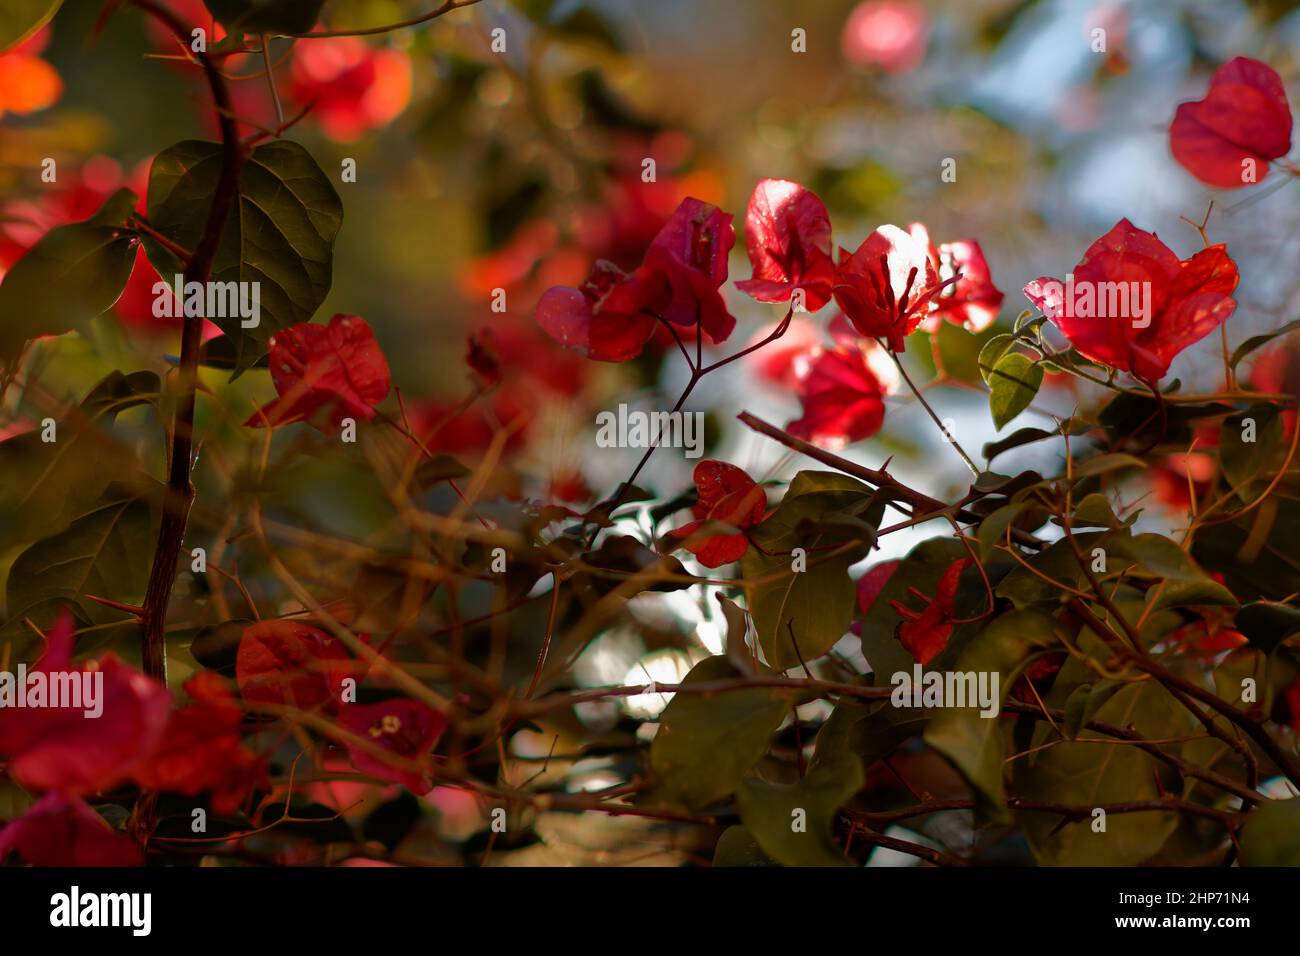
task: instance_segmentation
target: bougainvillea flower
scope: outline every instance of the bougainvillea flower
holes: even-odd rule
[[[19,45],[0,56],[0,118],[7,113],[26,115],[49,108],[57,102],[63,91],[62,80],[55,68],[39,56],[49,39],[50,31],[47,26]]]
[[[265,763],[242,745],[240,730],[244,712],[227,681],[212,671],[200,671],[183,685],[192,702],[174,712],[159,746],[146,763],[132,775],[144,789],[169,791],[191,796],[210,790],[212,810],[219,814],[231,814],[244,803],[254,785],[265,782]]]
[[[44,675],[40,681],[52,690],[56,683],[70,689],[74,681],[82,698],[59,701],[70,706],[37,705],[0,709],[0,754],[7,756],[8,772],[24,786],[39,790],[57,790],[69,794],[92,794],[121,782],[152,752],[164,735],[172,702],[164,686],[110,654],[95,664],[72,664],[73,622],[64,614],[49,632],[47,650],[27,674],[31,684],[34,674]]]
[[[902,0],[869,0],[854,8],[845,22],[841,35],[842,52],[849,62],[863,66],[878,66],[891,74],[907,72],[919,65],[924,56],[928,31],[928,22],[925,10],[919,4]]]
[[[80,867],[143,866],[143,854],[137,843],[125,835],[112,829],[90,806],[78,799],[51,792],[36,803],[23,815],[0,830],[0,864],[15,850],[27,864],[44,867]]]
[[[705,567],[716,568],[740,559],[748,549],[749,543],[743,530],[762,521],[766,511],[766,494],[743,469],[721,461],[707,459],[700,462],[693,472],[698,499],[692,510],[696,520],[670,533],[670,538],[681,542]],[[742,530],[738,533],[712,534],[695,541],[688,540],[708,522],[719,522]]]
[[[402,113],[410,101],[412,89],[411,57],[405,52],[391,47],[375,47],[356,37],[319,39],[296,46],[291,71],[290,96],[303,106],[313,104],[310,115],[329,138],[338,142],[354,142],[370,131],[386,125]]]
[[[1231,296],[1238,282],[1237,267],[1222,245],[1214,245],[1182,261],[1152,233],[1144,232],[1124,219],[1090,246],[1065,283],[1044,276],[1025,285],[1024,293],[1085,357],[1128,372],[1149,383],[1160,379],[1180,352],[1210,333],[1232,314],[1237,303]]]
[[[980,332],[995,321],[1005,295],[993,283],[990,269],[979,244],[971,239],[934,245],[928,238],[928,232],[922,224],[914,224],[911,228],[912,237],[926,241],[931,261],[942,287],[934,301],[934,310],[921,322],[925,331],[936,331],[940,321],[947,321],[973,332]]]
[[[637,135],[615,140],[614,168],[598,200],[576,210],[574,228],[576,242],[590,259],[604,258],[629,270],[642,261],[649,246],[687,196],[693,196],[714,203],[724,191],[717,175],[707,170],[697,170],[685,175],[675,175],[666,168],[676,156],[678,163],[685,160],[691,144],[682,134],[670,131],[648,139]],[[645,156],[659,156],[658,178],[648,183],[642,180],[641,165]]]
[[[729,254],[735,242],[732,216],[701,200],[689,197],[682,202],[647,250],[643,268],[662,276],[671,290],[670,300],[660,314],[667,322],[686,327],[699,326],[715,344],[728,339],[736,320],[729,314],[719,289],[727,280]]]
[[[955,626],[955,602],[959,580],[962,573],[972,562],[968,557],[953,562],[944,572],[937,585],[935,595],[932,599],[913,590],[914,594],[927,602],[925,609],[918,612],[897,601],[891,601],[891,606],[903,619],[898,626],[896,634],[900,642],[919,664],[926,665],[943,651]]]
[[[753,268],[753,278],[735,283],[738,288],[761,302],[789,302],[796,290],[803,290],[803,311],[816,312],[830,300],[834,283],[834,262],[832,258],[831,225],[826,207],[814,193],[797,183],[784,180],[764,179],[757,184],[749,201],[745,221],[746,248]]]
[[[608,261],[600,260],[595,263],[587,280],[578,288],[562,286],[551,287],[539,300],[536,310],[536,321],[554,340],[595,360],[621,362],[637,357],[654,333],[658,315],[663,315],[672,294],[663,275],[642,268],[629,275]]]
[[[893,352],[905,351],[905,339],[935,307],[934,299],[941,291],[937,271],[929,256],[929,239],[923,230],[913,234],[891,225],[883,225],[871,234],[852,255],[841,249],[834,296],[847,318],[862,335],[884,341]]]
[[[374,408],[386,398],[390,388],[389,366],[368,324],[358,316],[338,314],[332,317],[327,327],[304,322],[278,332],[271,338],[268,363],[273,383],[280,397],[253,415],[245,424],[252,427],[307,421],[317,427],[329,425],[337,429],[345,418],[368,421],[375,416]]]
[[[419,762],[433,750],[448,725],[448,717],[420,701],[402,698],[396,698],[373,704],[349,704],[340,715],[340,723],[345,729],[405,761]],[[427,793],[433,788],[427,772],[403,766],[358,746],[348,745],[349,757],[356,770],[386,780],[402,783],[418,796]]]
[[[1168,640],[1172,645],[1185,648],[1200,657],[1213,657],[1247,643],[1247,637],[1232,626],[1236,608],[1205,608],[1200,610],[1203,616],[1178,628],[1169,635]]]
[[[872,342],[867,342],[865,349],[855,345],[820,348],[796,360],[797,380],[795,390],[802,407],[802,417],[787,424],[787,430],[796,436],[826,447],[839,448],[876,434],[882,427],[885,409],[883,400],[889,389],[877,374],[881,361],[874,370],[867,353],[883,358],[891,371],[892,363],[881,349]]]
[[[1181,104],[1177,109],[1169,130],[1171,151],[1178,162],[1204,183],[1221,188],[1238,188],[1265,179],[1270,161],[1286,155],[1290,151],[1293,121],[1282,80],[1272,68],[1254,59],[1237,57],[1220,67],[1213,76],[1204,99]]]
[[[248,702],[297,707],[306,710],[336,708],[341,705],[345,678],[357,680],[364,674],[364,666],[351,657],[341,641],[322,629],[305,623],[270,619],[251,625],[243,631],[236,656],[236,679],[241,696]]]
[[[868,615],[882,591],[901,563],[898,558],[877,563],[869,568],[856,582],[857,601],[861,612],[864,617]]]

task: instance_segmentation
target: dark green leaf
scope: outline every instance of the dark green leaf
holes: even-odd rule
[[[1270,332],[1254,336],[1244,341],[1235,349],[1230,358],[1230,365],[1235,368],[1244,357],[1279,337],[1287,334],[1300,328],[1300,319],[1295,319]]]
[[[1224,419],[1220,431],[1220,458],[1224,474],[1233,487],[1247,500],[1251,497],[1245,493],[1247,485],[1279,456],[1284,442],[1282,414],[1279,407],[1258,403],[1243,412]]]
[[[985,717],[977,707],[958,708],[950,706],[936,711],[924,734],[925,742],[949,761],[965,778],[975,793],[977,819],[986,822],[1001,822],[1007,819],[1003,782],[1003,773],[1006,754],[1000,721],[997,715]],[[1004,614],[988,625],[967,644],[952,670],[977,675],[999,674],[997,710],[1035,651],[1059,644],[1058,624],[1052,617],[1033,610],[1022,610]]]
[[[0,0],[0,55],[30,37],[50,20],[61,6],[62,0]]]
[[[310,320],[332,286],[333,246],[343,220],[343,206],[330,180],[303,147],[283,139],[257,147],[242,167],[239,198],[225,227],[212,274],[212,282],[260,282],[260,321],[256,327],[244,329],[239,315],[210,317],[232,340],[236,374],[252,366],[265,354],[270,336],[285,327]],[[187,250],[197,247],[222,168],[222,147],[216,143],[186,140],[163,151],[153,162],[147,196],[152,226]],[[145,242],[151,261],[165,278],[181,272],[181,263],[166,249],[146,237]]]
[[[57,599],[78,603],[95,620],[105,608],[83,597],[89,594],[129,603],[138,603],[143,597],[152,551],[150,506],[140,500],[124,500],[105,505],[77,519],[63,532],[35,543],[15,559],[7,584],[7,604],[11,616],[20,616],[25,610],[42,602]]]
[[[758,547],[751,548],[741,562],[745,581],[767,580],[750,588],[750,611],[768,664],[779,671],[822,656],[847,633],[852,619],[856,593],[847,568],[864,556],[870,544],[861,542],[861,529],[847,535],[842,527],[810,531],[831,512],[851,513],[855,508],[866,509],[876,500],[870,487],[838,473],[803,471],[796,476],[776,510],[750,532]],[[794,548],[804,548],[806,570],[795,572]],[[846,540],[857,543],[845,547]]]
[[[786,694],[775,689],[749,688],[708,695],[693,693],[676,693],[661,715],[659,726],[649,752],[653,786],[643,797],[648,804],[675,806],[690,810],[704,809],[733,793],[745,774],[768,749],[771,736],[790,710],[791,702]],[[703,683],[730,679],[739,676],[725,657],[709,657],[697,664],[683,680],[682,684]]]
[[[1261,601],[1243,605],[1238,611],[1235,618],[1235,626],[1251,643],[1267,653],[1271,652],[1286,638],[1300,631],[1300,609],[1285,604]]]
[[[1021,353],[1012,352],[1002,355],[994,365],[989,377],[990,397],[990,407],[995,427],[1000,429],[1022,412],[1031,404],[1043,380],[1043,368]]]
[[[1094,493],[1085,496],[1076,506],[1073,516],[1073,526],[1078,527],[1099,527],[1115,530],[1131,525],[1137,515],[1133,515],[1123,522],[1114,513],[1109,499],[1104,494]]]
[[[988,383],[994,368],[1000,358],[1011,348],[1015,341],[1015,337],[1010,334],[1002,333],[994,336],[984,343],[977,358],[977,362],[980,374],[984,382]]]
[[[92,319],[110,309],[119,298],[133,269],[136,253],[136,235],[123,224],[134,208],[137,196],[124,188],[109,198],[97,214],[87,221],[53,228],[6,273],[0,287],[0,362],[9,363],[20,353],[25,341],[36,336],[84,329]]]
[[[713,867],[768,867],[781,866],[778,862],[765,854],[752,833],[742,825],[732,825],[725,830],[716,845],[712,862]]]
[[[115,371],[95,386],[82,402],[77,412],[57,424],[56,441],[45,443],[39,429],[0,443],[0,469],[8,479],[0,487],[0,549],[59,532],[100,498],[111,481],[130,478],[129,463],[107,429],[119,413],[127,409],[157,400],[161,383],[154,372],[138,372],[127,375]]]
[[[1263,803],[1252,812],[1243,828],[1241,838],[1242,862],[1250,866],[1294,867],[1300,865],[1300,797],[1284,800],[1273,800]]]
[[[1153,610],[1190,605],[1233,605],[1237,603],[1231,591],[1206,575],[1174,541],[1157,534],[1149,533],[1127,538],[1116,538],[1107,546],[1112,559],[1122,560],[1126,558],[1138,562],[1141,571],[1165,582],[1164,588],[1153,606]]]
[[[859,758],[864,768],[889,755],[903,743],[922,733],[929,715],[921,710],[894,707],[888,700],[868,701],[841,699],[819,731],[816,739],[814,753],[808,766],[816,767],[825,762],[836,760],[840,755],[851,754]]]
[[[1087,742],[1103,737],[1095,732],[1081,729],[1078,742],[1063,741],[1016,761],[1015,777],[1018,794],[1028,800],[1094,808],[1104,804],[1159,798],[1155,758],[1134,747]],[[1093,866],[1130,866],[1139,864],[1156,854],[1177,825],[1177,814],[1171,811],[1107,814],[1103,833],[1092,817],[1063,823],[1060,814],[1022,811],[1019,815],[1034,855],[1042,865]],[[1151,740],[1175,737],[1190,730],[1190,719],[1163,687],[1150,681],[1120,687],[1094,712],[1096,721],[1132,728]],[[1035,745],[1059,738],[1044,721]]]
[[[230,31],[254,34],[298,34],[310,31],[318,19],[324,0],[204,0],[205,5],[215,18]]]
[[[745,777],[737,793],[741,819],[767,855],[787,866],[853,866],[833,839],[833,824],[836,811],[861,788],[864,776],[860,761],[849,754],[811,766],[804,777],[792,784],[784,785],[769,782],[752,773]]]

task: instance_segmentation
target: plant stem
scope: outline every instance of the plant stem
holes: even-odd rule
[[[897,353],[887,348],[886,344],[877,340],[878,344],[891,356],[902,377],[918,401],[923,407],[944,436],[946,441],[951,444],[963,460],[974,477],[978,477],[981,471],[944,424],[922,393],[911,379]]]
[[[178,376],[178,397],[172,425],[167,487],[161,523],[143,605],[142,633],[142,662],[146,674],[166,684],[165,622],[194,493],[190,480],[194,431],[195,395],[203,316],[185,316]],[[236,201],[244,152],[231,111],[232,105],[225,78],[205,51],[196,54],[202,65],[217,109],[223,149],[221,172],[200,240],[184,268],[185,281],[206,283],[210,278],[222,233]],[[177,16],[154,0],[133,0],[136,6],[158,19],[184,42],[188,40],[188,29]]]
[[[760,419],[748,412],[742,412],[737,418],[752,429],[794,450],[844,473],[892,493],[896,498],[907,503],[914,510],[913,519],[925,516],[942,516],[955,511],[954,517],[973,524],[983,520],[982,516],[963,507],[955,507],[907,486],[886,472],[873,469],[858,464],[796,437]],[[1010,528],[1010,532],[1018,544],[1040,550],[1045,544],[1034,536],[1016,528]]]

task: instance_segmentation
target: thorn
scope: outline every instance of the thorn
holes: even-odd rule
[[[102,605],[131,614],[137,617],[143,618],[146,610],[142,607],[120,602],[90,594],[86,594],[85,597]]]

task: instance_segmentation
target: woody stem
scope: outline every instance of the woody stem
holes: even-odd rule
[[[197,371],[203,320],[202,315],[186,315],[178,374],[178,397],[172,425],[167,490],[158,538],[143,605],[142,659],[145,672],[161,682],[166,682],[165,621],[193,496],[190,480]],[[220,126],[223,150],[222,167],[202,234],[193,254],[184,262],[184,276],[187,281],[208,282],[225,224],[235,203],[244,152],[238,138],[228,88],[219,68],[205,52],[197,52],[213,96]],[[188,43],[188,28],[169,10],[153,0],[134,0],[135,5],[160,21],[179,38]]]

